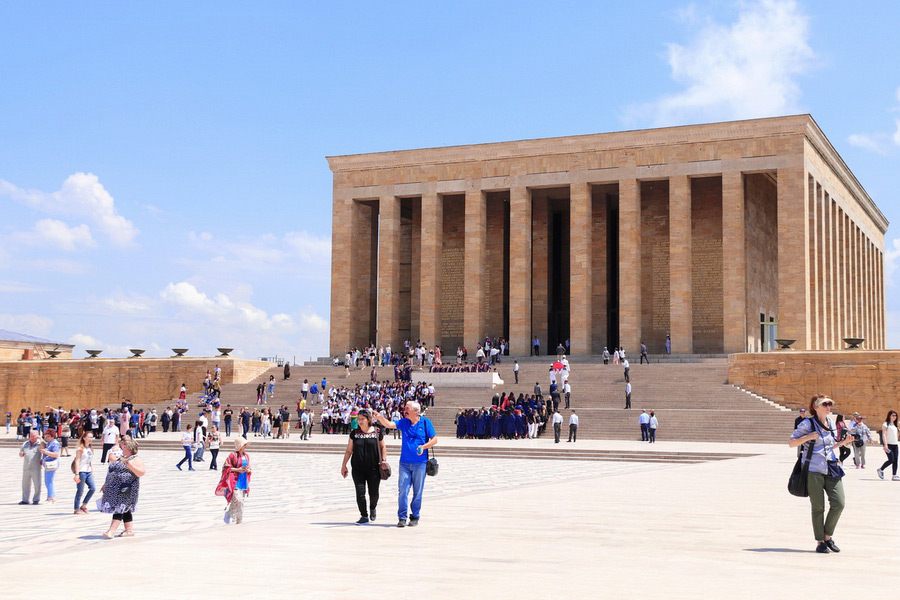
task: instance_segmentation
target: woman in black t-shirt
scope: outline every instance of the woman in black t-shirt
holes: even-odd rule
[[[351,430],[341,469],[342,476],[346,478],[348,474],[347,464],[350,460],[358,507],[362,517],[356,523],[362,525],[376,520],[376,508],[379,496],[380,474],[380,464],[386,460],[386,448],[381,429],[374,427],[371,412],[367,409],[361,409],[357,416],[359,428]],[[369,494],[368,511],[366,500],[366,490],[367,486]]]

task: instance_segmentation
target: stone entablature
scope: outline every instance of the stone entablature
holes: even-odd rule
[[[634,353],[641,339],[657,352],[670,331],[675,352],[730,352],[771,348],[775,326],[760,327],[760,320],[777,324],[777,336],[797,339],[799,348],[837,348],[843,336],[866,336],[876,348],[884,345],[883,237],[888,223],[809,115],[536,140],[329,157],[334,183],[331,354],[372,342],[397,347],[406,339],[444,345],[446,354],[459,345],[473,346],[486,335],[508,337],[514,354],[528,353],[533,335],[540,337],[544,350],[569,337],[574,353],[599,353],[603,346],[623,345]]]

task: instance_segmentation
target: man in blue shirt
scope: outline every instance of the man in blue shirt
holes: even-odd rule
[[[428,458],[427,450],[437,444],[438,440],[433,425],[429,419],[420,416],[421,407],[417,401],[407,401],[404,410],[405,417],[391,422],[378,412],[373,415],[382,426],[388,429],[396,429],[401,432],[402,440],[398,479],[399,494],[398,503],[398,527],[406,527],[408,514],[410,527],[418,525]],[[410,486],[413,491],[412,501],[409,505],[409,496]]]

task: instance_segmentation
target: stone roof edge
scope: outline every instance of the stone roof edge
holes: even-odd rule
[[[775,117],[624,131],[510,141],[334,156],[327,157],[330,169],[335,172],[390,168],[424,164],[441,164],[512,158],[524,158],[542,155],[558,155],[589,151],[605,151],[618,149],[650,147],[678,143],[714,142],[752,137],[806,134],[811,116],[806,114]]]
[[[806,132],[806,137],[825,162],[831,165],[837,175],[850,191],[856,195],[860,205],[881,231],[884,235],[889,225],[888,221],[852,172],[811,115],[807,115],[808,121]]]

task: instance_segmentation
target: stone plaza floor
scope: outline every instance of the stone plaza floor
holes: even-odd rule
[[[212,493],[219,476],[201,462],[196,473],[174,469],[183,453],[161,449],[141,452],[149,471],[142,481],[134,538],[107,540],[101,537],[110,520],[106,514],[73,515],[74,485],[66,458],[57,475],[57,504],[19,507],[21,466],[14,448],[0,448],[0,480],[7,482],[0,505],[0,575],[4,598],[26,598],[63,593],[72,598],[126,594],[130,598],[246,597],[361,598],[601,598],[619,592],[654,598],[778,598],[815,593],[812,578],[836,593],[850,593],[854,581],[874,590],[900,581],[898,505],[900,482],[880,481],[874,471],[884,456],[879,447],[869,447],[869,468],[857,471],[849,459],[845,485],[847,504],[835,537],[843,552],[826,556],[814,554],[808,500],[789,496],[785,485],[796,454],[786,446],[658,442],[652,450],[751,453],[755,456],[697,464],[443,457],[439,476],[427,479],[420,527],[396,529],[396,441],[389,441],[395,476],[382,484],[377,523],[359,527],[352,482],[339,476],[344,437],[316,436],[335,445],[334,455],[252,452],[253,477],[243,525],[230,527],[221,522],[225,501]],[[475,444],[553,449],[552,439],[514,442],[442,440],[442,445]],[[644,450],[650,446],[639,442],[585,441],[578,448]],[[95,463],[98,493],[106,468]]]

